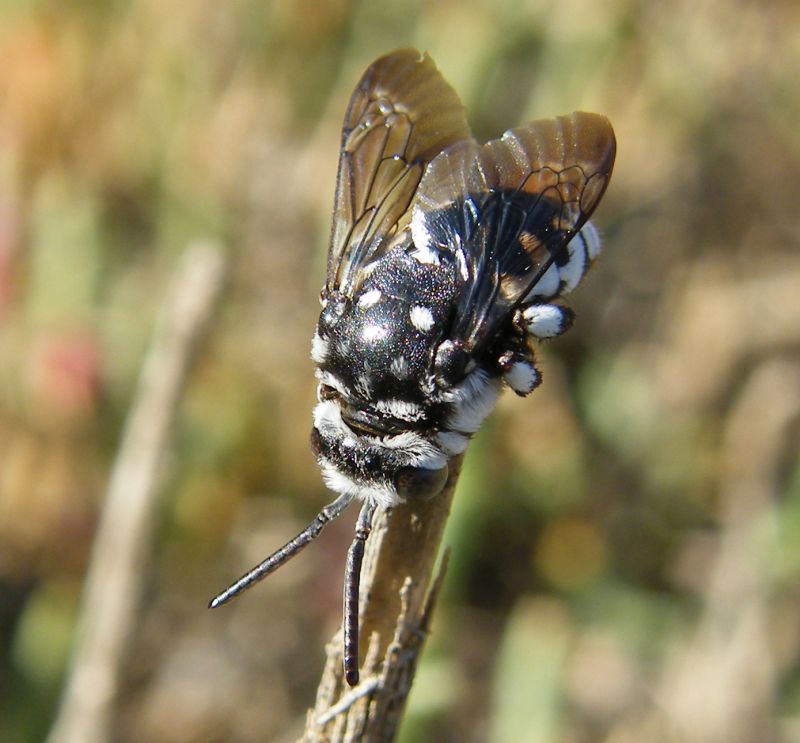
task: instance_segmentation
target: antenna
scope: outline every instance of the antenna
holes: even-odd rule
[[[216,608],[230,601],[276,570],[312,542],[321,532],[327,523],[339,517],[355,497],[354,493],[346,493],[324,507],[312,522],[295,537],[273,553],[210,601],[209,608]]]
[[[365,547],[365,543],[371,530],[372,517],[375,510],[375,504],[366,502],[360,511],[356,526],[354,539],[348,552],[344,583],[343,636],[344,640],[343,655],[343,663],[345,680],[350,687],[355,686],[359,679],[359,600],[361,568]]]
[[[366,541],[370,533],[375,504],[367,502],[362,506],[356,525],[355,536],[348,552],[344,584],[343,647],[343,661],[344,675],[348,685],[355,686],[359,679],[359,601],[360,577]],[[296,536],[211,600],[208,607],[213,609],[229,602],[276,570],[312,542],[322,531],[326,524],[340,516],[356,496],[352,493],[346,493],[324,507],[312,522]]]

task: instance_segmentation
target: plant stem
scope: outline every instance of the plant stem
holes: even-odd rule
[[[437,557],[461,466],[461,456],[450,462],[450,475],[442,493],[427,502],[405,504],[377,515],[366,547],[361,584],[360,612],[361,620],[361,683],[352,690],[345,682],[343,674],[341,632],[327,646],[327,660],[318,689],[315,708],[309,711],[303,743],[351,743],[355,741],[374,743],[394,740],[398,729],[428,631],[432,613],[446,565],[446,556],[435,580],[433,576]]]
[[[117,738],[113,731],[113,713],[123,667],[130,646],[147,577],[148,564],[157,522],[160,475],[171,438],[170,434],[194,350],[209,321],[224,280],[225,261],[218,247],[198,243],[188,249],[175,273],[162,306],[129,413],[122,441],[112,468],[106,498],[94,543],[83,595],[76,646],[58,714],[47,743],[100,743]]]

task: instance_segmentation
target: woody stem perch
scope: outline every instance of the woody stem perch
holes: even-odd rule
[[[319,685],[315,708],[308,713],[303,743],[337,743],[390,741],[395,738],[429,627],[430,617],[444,568],[433,578],[438,553],[461,465],[459,457],[450,462],[450,475],[442,493],[425,502],[405,504],[377,515],[366,547],[361,584],[361,682],[354,690],[348,686],[343,675],[342,643],[339,635],[328,644],[326,665]]]

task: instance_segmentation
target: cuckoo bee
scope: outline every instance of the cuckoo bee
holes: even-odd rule
[[[525,397],[542,381],[534,357],[534,342],[559,336],[572,325],[573,311],[557,301],[576,287],[600,251],[600,239],[589,219],[607,187],[615,158],[615,137],[609,121],[601,115],[581,112],[524,124],[482,145],[472,137],[461,102],[428,55],[406,48],[378,59],[365,71],[352,96],[344,120],[325,282],[320,295],[322,308],[310,350],[319,384],[310,440],[326,484],[338,495],[307,528],[211,601],[212,608],[224,603],[269,574],[306,546],[355,499],[362,504],[347,562],[344,595],[344,675],[350,686],[358,682],[358,599],[361,562],[374,511],[410,501],[435,497],[446,484],[449,462],[464,451],[506,387]]]

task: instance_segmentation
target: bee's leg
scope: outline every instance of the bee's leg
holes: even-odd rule
[[[498,365],[502,371],[504,380],[515,393],[521,396],[525,396],[531,392],[541,383],[542,377],[535,365],[533,351],[526,345],[504,351],[498,358]]]
[[[535,340],[539,341],[555,337],[567,331],[572,325],[574,314],[570,308],[555,304],[532,302],[521,306],[516,310],[513,321],[517,329],[516,341],[499,355],[498,364],[503,374],[504,380],[515,393],[521,396],[527,395],[541,383],[541,374],[536,368],[534,356],[530,341]]]
[[[527,305],[522,305],[516,312],[514,319],[515,325],[524,333],[538,340],[553,338],[564,333],[571,327],[574,320],[574,313],[570,308],[555,304],[532,303]]]

